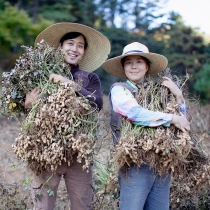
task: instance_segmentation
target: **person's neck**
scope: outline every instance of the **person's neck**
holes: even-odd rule
[[[134,86],[135,84],[135,86],[144,82],[144,78],[142,78],[137,82],[135,82],[128,79]]]
[[[78,64],[75,64],[77,65],[67,63],[67,65],[66,72],[69,73],[70,73],[71,70],[78,66]]]

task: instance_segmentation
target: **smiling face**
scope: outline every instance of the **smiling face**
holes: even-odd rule
[[[85,52],[85,41],[83,36],[81,35],[77,37],[76,38],[64,40],[61,47],[64,53],[64,58],[66,62],[70,64],[77,65],[80,60],[81,60]]]
[[[145,75],[149,68],[145,59],[138,55],[130,55],[125,58],[123,66],[124,68],[126,77],[133,83],[136,84],[139,82],[143,81]]]

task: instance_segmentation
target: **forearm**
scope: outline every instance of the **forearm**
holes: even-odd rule
[[[127,115],[128,119],[132,121],[134,123],[132,124],[144,126],[155,127],[162,125],[167,127],[170,125],[173,115],[171,114],[162,113],[157,111],[152,111],[145,109],[141,107],[134,107],[129,111]]]
[[[184,98],[182,94],[176,96],[176,100],[178,104],[185,104],[185,102]]]
[[[155,127],[161,125],[165,126],[169,126],[173,115],[154,111],[151,111],[140,106],[136,100],[130,92],[130,91],[124,89],[124,88],[117,86],[115,86],[111,91],[111,98],[113,106],[114,111],[124,116],[129,119],[132,123],[137,125]]]

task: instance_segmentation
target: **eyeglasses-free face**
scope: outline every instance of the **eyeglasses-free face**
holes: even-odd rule
[[[68,39],[64,41],[62,45],[62,49],[64,53],[64,58],[66,62],[70,64],[77,65],[78,63],[82,58],[85,52],[85,44],[84,37],[81,35],[76,38],[72,39]]]
[[[124,63],[123,65],[126,76],[132,83],[136,84],[144,79],[145,75],[148,70],[148,66],[146,62],[141,56],[137,55],[130,55],[125,58]]]

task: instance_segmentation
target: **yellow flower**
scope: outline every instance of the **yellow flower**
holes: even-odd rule
[[[15,103],[11,102],[9,105],[9,109],[12,109],[16,107],[18,105]]]

